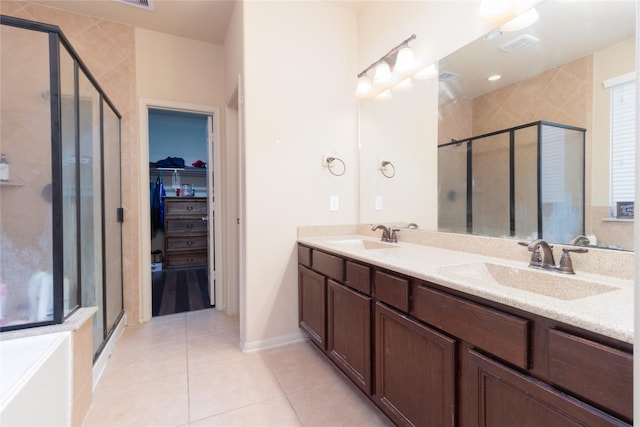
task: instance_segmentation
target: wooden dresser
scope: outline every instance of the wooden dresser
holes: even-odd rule
[[[183,198],[165,198],[165,267],[168,269],[198,267],[206,266],[208,262],[207,213],[207,197],[185,197]]]

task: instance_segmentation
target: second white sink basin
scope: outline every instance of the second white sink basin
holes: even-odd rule
[[[617,287],[601,283],[583,280],[557,273],[548,272],[527,268],[518,268],[497,264],[481,262],[466,264],[445,266],[438,269],[440,274],[480,284],[497,284],[563,300],[574,300],[617,290]]]

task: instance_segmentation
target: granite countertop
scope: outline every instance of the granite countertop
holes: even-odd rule
[[[516,308],[568,324],[628,343],[633,343],[634,307],[634,282],[630,280],[578,271],[574,276],[528,268],[527,263],[459,251],[403,242],[373,249],[367,249],[359,242],[377,242],[381,240],[361,235],[340,235],[338,236],[300,237],[297,241],[303,244],[404,274],[462,292]],[[511,279],[518,284],[526,284],[529,280],[532,291],[502,285],[491,279],[485,264],[516,273]],[[551,283],[550,296],[539,293],[547,280]],[[605,292],[590,295],[590,289],[599,289]]]

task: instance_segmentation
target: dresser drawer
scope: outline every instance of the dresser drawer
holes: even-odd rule
[[[529,321],[506,313],[433,290],[422,285],[414,286],[413,297],[413,304],[411,315],[461,339],[521,368],[528,369]]]
[[[207,251],[186,251],[184,252],[167,252],[165,260],[166,260],[166,268],[180,268],[197,267],[206,266],[208,262]]]
[[[206,198],[200,198],[196,199],[190,198],[173,198],[169,199],[165,199],[165,215],[194,215],[207,216],[207,203]]]
[[[350,261],[346,261],[346,271],[345,284],[350,287],[369,296],[371,295],[371,268],[367,266]]]
[[[401,277],[380,271],[376,271],[374,279],[374,293],[377,300],[392,306],[406,313],[409,311],[409,291],[410,283],[409,279]]]
[[[166,240],[166,250],[186,250],[207,249],[208,240],[206,235],[202,235],[200,236],[168,236]]]
[[[629,420],[633,418],[633,356],[629,353],[586,339],[557,330],[549,330],[549,380],[558,386],[575,394],[584,399],[592,401]]]
[[[207,233],[207,221],[205,221],[200,218],[189,219],[181,218],[166,218],[165,233]]]
[[[316,271],[324,275],[342,282],[344,281],[344,260],[340,257],[328,254],[317,250],[312,250],[312,268]]]

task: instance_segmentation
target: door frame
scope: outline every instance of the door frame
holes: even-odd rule
[[[213,127],[214,141],[213,164],[214,180],[217,184],[216,192],[219,200],[221,192],[221,176],[220,153],[221,139],[220,135],[221,121],[220,111],[218,107],[184,103],[162,100],[140,98],[139,103],[138,115],[139,127],[140,178],[139,219],[140,224],[139,231],[140,250],[138,256],[140,268],[139,313],[139,322],[148,322],[152,316],[151,250],[150,229],[150,209],[148,192],[142,191],[145,183],[149,181],[149,148],[148,125],[148,108],[154,108],[183,111],[213,116]],[[221,246],[220,236],[222,235],[221,221],[214,221],[214,227],[209,229],[208,238],[214,241],[215,251],[215,268],[217,283],[215,287],[215,295],[211,295],[217,303],[216,309],[225,306],[223,299],[223,287],[221,281],[223,277],[222,267],[224,255]],[[208,198],[211,202],[214,189],[210,185]],[[208,143],[207,150],[209,154],[211,148]],[[209,253],[210,263],[213,257]],[[210,206],[216,208],[212,202]]]

